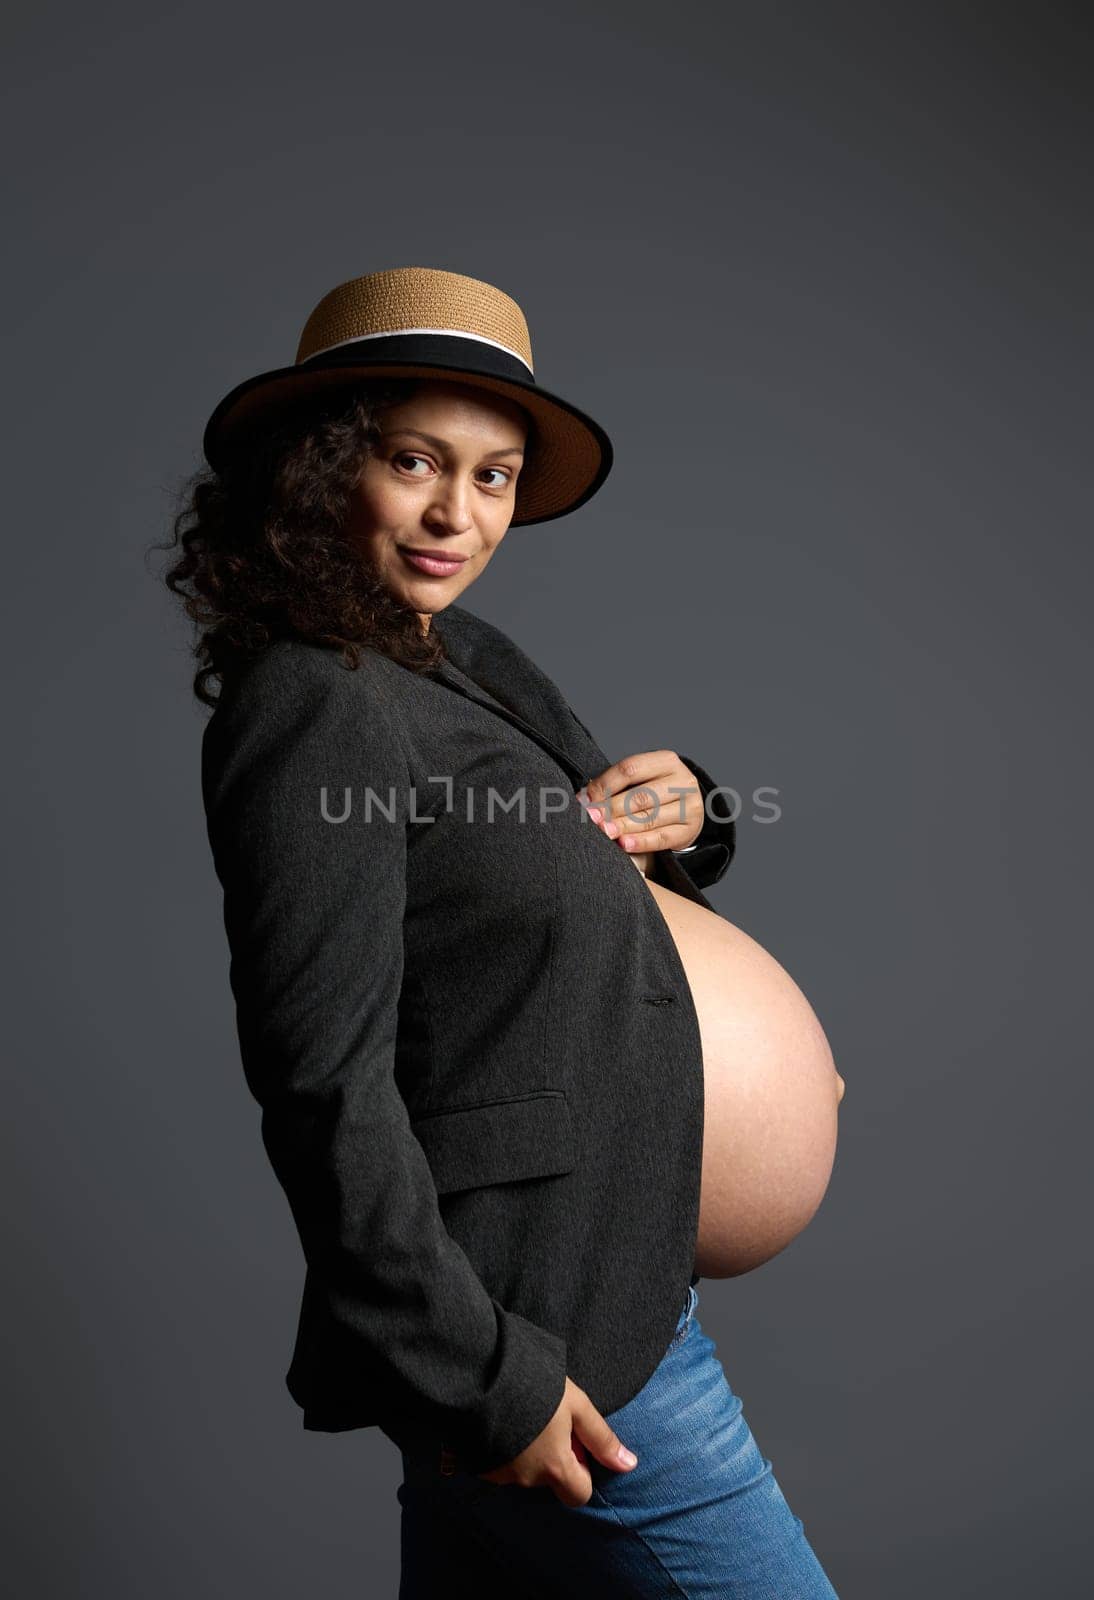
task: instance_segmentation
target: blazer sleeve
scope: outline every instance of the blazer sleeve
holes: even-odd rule
[[[679,759],[695,776],[702,792],[705,814],[703,826],[693,845],[675,853],[678,862],[698,888],[705,889],[722,878],[734,857],[736,848],[736,825],[732,815],[732,803],[725,794],[711,794],[718,787],[707,771],[689,756],[681,754]]]
[[[509,1311],[492,1298],[443,1223],[429,1165],[413,1131],[394,1074],[398,1003],[402,980],[410,774],[403,747],[377,696],[355,690],[333,653],[281,644],[264,653],[206,725],[202,756],[203,795],[217,876],[221,882],[241,1054],[248,1087],[261,1107],[263,1144],[291,1208],[309,1268],[341,1333],[359,1352],[363,1380],[385,1408],[404,1410],[434,1426],[476,1474],[509,1462],[544,1429],[564,1396],[567,1351],[563,1339]],[[325,785],[328,816],[343,816],[348,786],[351,812],[343,821],[324,820],[319,793]],[[378,797],[365,821],[367,790]]]

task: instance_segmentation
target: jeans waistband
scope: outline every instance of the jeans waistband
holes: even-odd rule
[[[676,1330],[676,1335],[680,1334],[691,1320],[694,1315],[698,1299],[697,1290],[694,1283],[689,1285],[684,1306],[679,1317]]]

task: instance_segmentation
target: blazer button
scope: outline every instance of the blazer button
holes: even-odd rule
[[[450,1447],[442,1444],[440,1448],[440,1474],[446,1476],[453,1476],[457,1469],[457,1455]]]

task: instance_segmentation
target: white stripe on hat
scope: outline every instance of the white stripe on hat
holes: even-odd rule
[[[328,351],[354,343],[405,334],[440,334],[463,339],[472,339],[492,346],[516,358],[534,378],[533,368],[519,353],[500,342],[482,335],[459,329],[422,327],[399,327],[350,337],[333,343],[318,350],[310,352],[307,361],[312,361],[315,357]]]

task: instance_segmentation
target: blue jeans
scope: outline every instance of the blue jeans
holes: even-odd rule
[[[400,1600],[431,1600],[447,1594],[474,1594],[478,1600],[511,1600],[514,1595],[565,1600],[651,1600],[655,1597],[719,1600],[837,1600],[836,1593],[805,1536],[802,1521],[792,1513],[726,1379],[712,1339],[703,1332],[696,1315],[698,1293],[693,1283],[667,1351],[641,1392],[605,1420],[640,1459],[630,1472],[616,1472],[587,1457],[594,1490],[586,1506],[566,1507],[548,1488],[500,1484],[442,1465],[439,1447],[403,1450]]]

